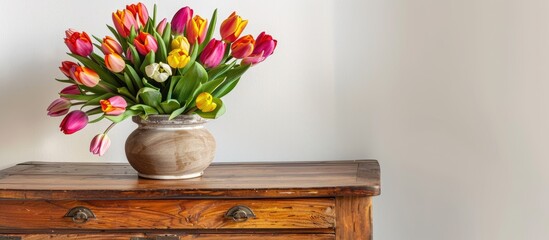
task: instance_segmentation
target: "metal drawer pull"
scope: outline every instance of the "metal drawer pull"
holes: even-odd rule
[[[249,207],[241,205],[239,205],[233,207],[226,212],[224,217],[227,219],[231,219],[236,222],[244,222],[248,220],[250,218],[256,218],[255,214],[253,212]]]
[[[71,218],[73,222],[78,223],[83,223],[87,222],[90,218],[95,218],[95,216],[91,210],[85,207],[75,207],[68,211],[66,215],[63,217],[67,218]]]

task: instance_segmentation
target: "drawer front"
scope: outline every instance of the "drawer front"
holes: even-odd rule
[[[73,201],[0,201],[0,232],[9,230],[26,229],[86,229],[95,230],[122,229],[334,229],[335,223],[335,200],[330,198],[303,199],[257,199],[177,200],[133,200],[115,201],[109,200]],[[247,207],[253,214],[242,213]],[[230,209],[234,210],[229,216],[225,216]],[[242,206],[235,213],[235,206]]]
[[[268,240],[334,240],[335,236],[332,234],[229,234],[200,234],[180,236],[175,236],[171,235],[167,236],[163,235],[157,236],[148,236],[144,234],[58,234],[54,235],[46,234],[34,234],[30,235],[0,235],[0,240],[6,239],[7,240],[65,240],[69,239],[86,240],[195,240],[193,239],[202,240],[251,240],[255,239]]]

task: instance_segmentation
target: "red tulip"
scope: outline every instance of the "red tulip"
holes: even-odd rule
[[[59,66],[59,68],[66,77],[72,78],[71,76],[71,72],[75,70],[73,69],[77,67],[80,66],[76,63],[69,61],[63,61],[60,68]]]
[[[217,67],[215,66],[219,65],[224,56],[225,50],[225,43],[222,41],[214,39],[212,39],[206,46],[202,52],[200,56],[200,62],[204,64],[205,67],[210,68]]]
[[[255,42],[254,38],[250,35],[246,35],[246,36],[240,38],[234,42],[231,46],[231,54],[234,58],[238,59],[242,59],[249,56],[253,51]]]
[[[88,121],[88,117],[85,112],[78,110],[76,110],[71,112],[67,115],[65,117],[62,121],[60,125],[60,129],[63,133],[67,134],[71,134],[78,131],[82,129],[87,125]]]
[[[190,44],[194,44],[196,43],[201,44],[204,40],[206,35],[207,29],[207,20],[204,19],[197,15],[187,22],[186,30],[186,35],[188,40]]]
[[[64,98],[60,98],[55,100],[49,105],[47,109],[48,113],[48,116],[56,117],[58,116],[62,116],[68,113],[69,110],[71,106],[71,104],[70,100]]]
[[[220,27],[220,32],[223,40],[230,43],[236,40],[240,35],[246,26],[248,22],[248,20],[242,20],[241,16],[236,15],[236,12],[233,12],[227,19],[223,21]]]
[[[156,51],[158,47],[156,39],[151,35],[148,33],[144,32],[140,32],[138,36],[134,39],[134,44],[140,54],[145,55],[146,55],[151,51],[156,52]]]
[[[134,4],[128,5],[127,4],[126,9],[129,10],[137,21],[139,25],[140,26],[144,26],[146,25],[149,18],[148,10],[147,10],[146,6],[142,3],[137,3],[139,4]]]
[[[95,136],[92,140],[90,144],[90,152],[96,155],[102,156],[107,151],[111,144],[111,141],[107,134],[102,133]]]
[[[132,28],[136,31],[138,31],[139,27],[137,21],[131,11],[127,10],[128,9],[123,9],[112,13],[112,16],[113,22],[118,33],[123,37],[128,37],[130,33]]]
[[[103,40],[101,46],[102,52],[105,54],[116,53],[120,55],[122,52],[123,51],[121,45],[114,39],[109,36],[106,36]]]
[[[188,21],[192,18],[193,14],[193,10],[188,7],[184,7],[177,11],[176,13],[172,19],[171,23],[171,27],[173,32],[178,35],[182,35],[186,26]]]
[[[96,72],[91,69],[84,66],[77,66],[71,74],[72,79],[74,79],[78,84],[87,86],[88,87],[95,87],[98,83],[100,80],[99,76]]]
[[[90,37],[84,32],[81,33],[73,30],[74,29],[70,29],[65,32],[66,34],[66,38],[64,38],[65,43],[71,52],[74,54],[86,57],[86,56],[90,55],[93,49],[93,45],[92,45]]]
[[[277,45],[277,40],[273,39],[271,35],[265,34],[265,32],[262,32],[256,39],[254,47],[254,49],[251,55],[243,59],[242,63],[245,64],[256,64],[261,62],[265,60],[268,56],[272,55]]]

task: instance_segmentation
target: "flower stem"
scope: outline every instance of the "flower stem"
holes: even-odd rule
[[[106,134],[117,124],[113,122],[113,123],[109,125],[109,126],[104,132],[104,134]]]

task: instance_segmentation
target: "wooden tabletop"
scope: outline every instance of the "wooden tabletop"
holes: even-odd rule
[[[207,169],[202,177],[184,180],[154,180],[139,178],[136,173],[128,164],[122,163],[28,162],[0,171],[0,200],[17,199],[65,200],[74,199],[139,199],[194,198],[255,198],[322,197],[349,196],[372,196],[380,194],[380,168],[377,160],[347,160],[345,161],[311,162],[242,163],[214,163]]]

